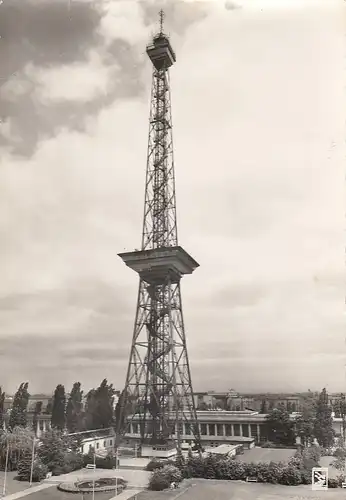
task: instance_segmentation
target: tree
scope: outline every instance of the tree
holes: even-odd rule
[[[270,411],[266,417],[267,421],[267,428],[268,440],[274,443],[289,446],[294,445],[295,441],[294,426],[290,419],[289,415],[287,411],[281,408],[277,408]]]
[[[0,386],[0,432],[3,428],[4,419],[5,411],[4,407],[5,399],[5,392],[1,390],[3,389]]]
[[[267,414],[268,412],[268,405],[266,400],[264,398],[261,403],[260,414]]]
[[[28,386],[28,382],[24,383],[21,383],[14,397],[10,415],[9,424],[10,429],[15,429],[13,428],[17,426],[26,427],[27,423],[27,408],[29,399]]]
[[[332,426],[333,422],[332,413],[332,409],[329,404],[328,394],[324,388],[320,394],[317,401],[316,408],[316,416],[314,426],[314,434],[320,446],[323,446],[324,448],[328,448],[332,446],[334,442],[334,438],[335,434]]]
[[[42,408],[43,402],[41,401],[37,401],[35,405],[34,413],[33,418],[33,428],[35,432],[37,428],[38,417],[42,412]]]
[[[64,435],[59,429],[53,429],[45,434],[41,440],[41,443],[38,449],[38,456],[43,463],[53,475],[57,475],[70,472],[82,466],[82,459],[81,455],[77,449],[78,444],[76,440],[67,435]]]
[[[21,481],[30,481],[32,462],[32,450],[26,449],[18,463],[18,479]],[[34,457],[34,460],[32,474],[32,478],[33,482],[38,482],[45,478],[48,471],[47,467],[46,467],[38,457]]]
[[[346,401],[345,394],[341,394],[337,401],[336,400],[335,409],[336,416],[342,419],[342,423],[343,433],[344,439],[343,446],[345,446],[346,426]]]
[[[50,415],[52,414],[53,404],[53,400],[51,399],[49,399],[45,409],[44,412],[44,414]]]
[[[314,431],[316,415],[316,398],[311,392],[303,401],[301,410],[300,414],[296,419],[296,428],[297,434],[301,439],[301,444],[305,446],[309,446],[312,444],[314,437]]]
[[[97,389],[92,389],[87,395],[85,414],[85,425],[88,430],[112,427],[115,423],[114,418],[114,412],[113,408],[115,391],[112,384],[109,384],[105,378]]]
[[[25,428],[18,426],[11,430],[4,431],[0,436],[0,461],[3,466],[6,460],[7,445],[10,451],[9,456],[8,470],[15,470],[20,459],[24,451],[28,449],[32,450],[33,442],[35,436],[33,430],[30,428]]]
[[[47,467],[49,471],[54,472],[58,468],[62,468],[64,465],[64,461],[65,453],[67,450],[67,445],[60,430],[54,429],[45,434],[42,439],[40,447],[38,449],[38,455],[42,461]]]
[[[67,405],[66,412],[66,427],[70,433],[74,433],[82,430],[83,404],[82,403],[83,391],[81,391],[81,382],[75,382],[71,391]]]
[[[51,423],[51,427],[62,431],[65,427],[65,406],[66,402],[65,389],[63,385],[59,384],[56,388],[54,393],[52,409]]]

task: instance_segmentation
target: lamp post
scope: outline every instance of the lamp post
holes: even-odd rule
[[[6,456],[5,465],[4,478],[2,494],[2,497],[4,497],[6,493],[7,472],[8,467],[9,451],[9,443],[8,438],[7,436],[7,441]]]
[[[35,448],[35,437],[33,437],[32,452],[31,466],[30,473],[30,478],[29,487],[33,486],[32,485],[33,475],[34,464]]]
[[[92,499],[93,500],[95,500],[95,478],[96,462],[96,451],[94,448],[94,459],[93,463],[94,465],[93,472],[94,470],[93,482]]]

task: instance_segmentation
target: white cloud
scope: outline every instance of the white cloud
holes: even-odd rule
[[[144,43],[149,41],[150,33],[147,26],[143,25],[142,10],[138,1],[118,0],[120,1],[107,0],[102,1],[102,10],[105,14],[100,25],[100,33],[106,38],[106,43],[110,43],[115,39],[121,39],[132,45],[138,44],[140,42]]]
[[[109,79],[112,72],[114,76],[115,65],[113,68],[108,68],[103,65],[100,55],[94,51],[90,51],[87,63],[76,63],[68,65],[54,66],[48,69],[39,69],[31,65],[25,71],[31,79],[36,82],[36,98],[40,100],[44,103],[64,101],[82,101],[80,102],[90,101],[101,95],[105,95],[109,87]]]

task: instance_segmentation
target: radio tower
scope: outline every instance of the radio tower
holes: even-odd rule
[[[163,30],[164,12],[160,10],[160,29],[146,49],[153,66],[152,86],[145,191],[144,216],[141,250],[119,254],[126,265],[138,273],[140,278],[137,306],[133,336],[124,392],[120,400],[120,414],[118,418],[116,447],[131,424],[137,424],[142,446],[150,447],[157,445],[180,449],[184,423],[188,427],[187,432],[194,441],[197,448],[201,447],[189,365],[181,301],[180,282],[183,275],[192,273],[199,265],[182,247],[178,245],[170,94],[169,69],[177,60],[168,37]]]

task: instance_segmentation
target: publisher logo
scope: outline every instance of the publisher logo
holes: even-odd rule
[[[328,468],[324,467],[316,467],[312,469],[312,490],[324,490],[328,489]]]

